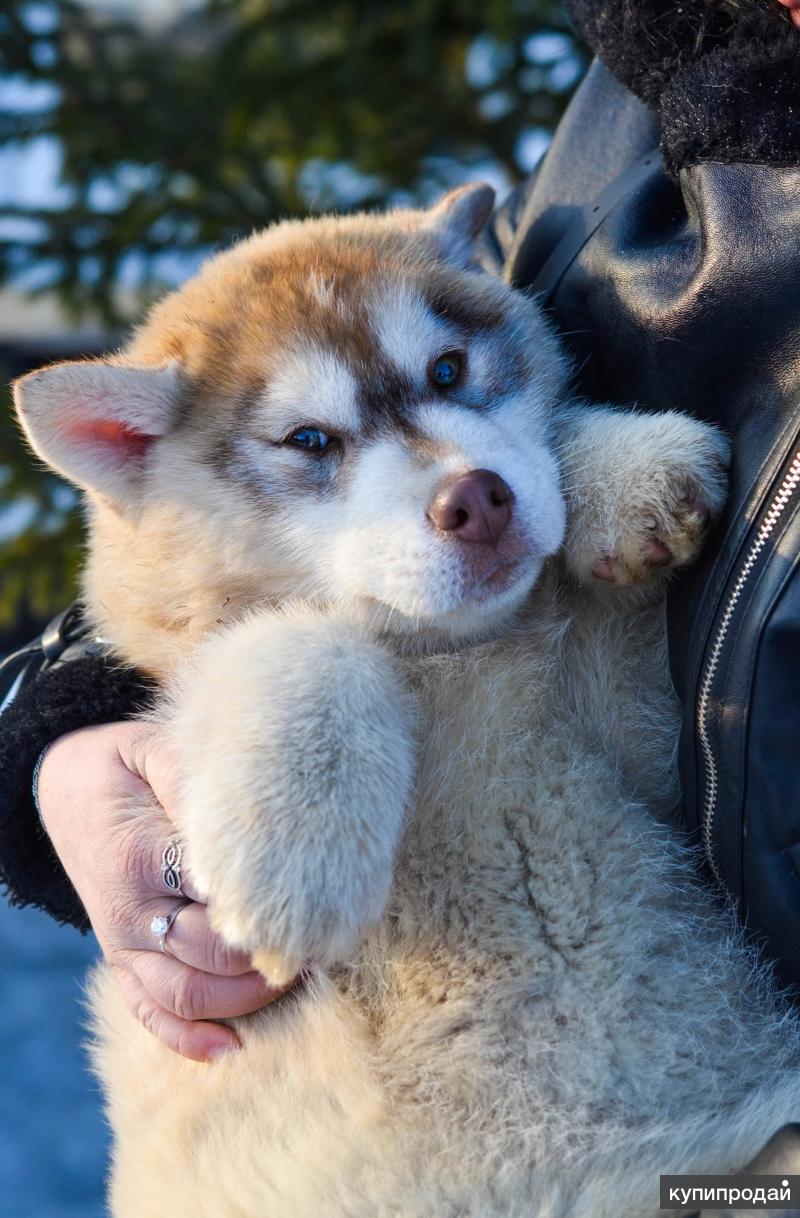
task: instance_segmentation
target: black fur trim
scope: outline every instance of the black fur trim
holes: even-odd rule
[[[713,51],[704,60],[679,73],[661,98],[662,153],[667,170],[676,176],[681,168],[701,161],[742,162],[800,165],[800,30],[789,46],[782,42],[757,46],[743,46],[739,43]]]
[[[88,930],[88,921],[80,900],[38,820],[31,789],[33,769],[41,751],[54,740],[72,730],[132,717],[146,706],[154,687],[143,675],[112,661],[96,657],[72,660],[42,674],[21,691],[0,719],[0,881],[13,905],[36,905],[60,922]]]
[[[643,101],[661,112],[662,150],[667,169],[675,175],[684,166],[705,160],[800,164],[800,34],[776,0],[685,0],[680,4],[665,4],[663,0],[566,0],[576,29],[616,76]]]
[[[686,0],[682,3],[667,3],[663,0],[567,0],[566,6],[577,31],[617,78],[648,105],[658,109],[661,93],[679,68],[701,56],[731,34],[735,19],[716,5],[712,7],[701,0]]]

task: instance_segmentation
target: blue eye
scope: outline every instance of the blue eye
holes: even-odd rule
[[[451,351],[443,354],[434,361],[429,372],[432,383],[438,388],[451,388],[458,383],[462,375],[465,359],[462,353],[455,351]]]
[[[310,452],[322,452],[330,445],[330,437],[324,432],[318,429],[309,427],[303,427],[288,437],[288,443]]]

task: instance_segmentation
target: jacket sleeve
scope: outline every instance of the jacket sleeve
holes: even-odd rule
[[[130,718],[145,706],[153,687],[142,675],[106,657],[93,656],[67,661],[39,675],[19,693],[0,717],[0,880],[12,904],[37,906],[60,922],[88,930],[88,921],[84,909],[41,824],[32,797],[32,776],[39,753],[60,736],[79,728]]]

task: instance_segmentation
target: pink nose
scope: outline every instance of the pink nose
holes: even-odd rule
[[[503,479],[492,471],[477,469],[440,484],[426,513],[436,529],[466,542],[496,543],[510,522],[512,513],[513,493]]]

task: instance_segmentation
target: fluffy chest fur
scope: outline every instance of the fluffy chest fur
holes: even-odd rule
[[[681,1118],[698,1105],[697,1088],[717,1097],[721,1125],[739,1099],[723,1093],[727,1072],[756,1086],[771,1053],[789,1061],[767,1019],[744,1050],[735,1022],[752,1018],[748,958],[719,944],[731,930],[726,915],[694,878],[690,853],[679,844],[670,822],[674,780],[671,758],[677,725],[659,640],[662,614],[655,608],[617,620],[579,600],[564,603],[550,587],[539,596],[534,614],[513,638],[474,653],[425,661],[414,668],[422,743],[414,805],[401,843],[387,914],[345,987],[367,1011],[394,1084],[429,1116],[431,1102],[447,1111],[451,1139],[477,1134],[473,1152],[480,1156],[486,1123],[501,1118],[510,1140],[500,1155],[517,1162],[538,1129],[540,1168],[562,1142],[573,1154],[595,1152],[611,1134]],[[610,718],[608,696],[622,682],[626,687]],[[655,788],[663,799],[642,801]]]

